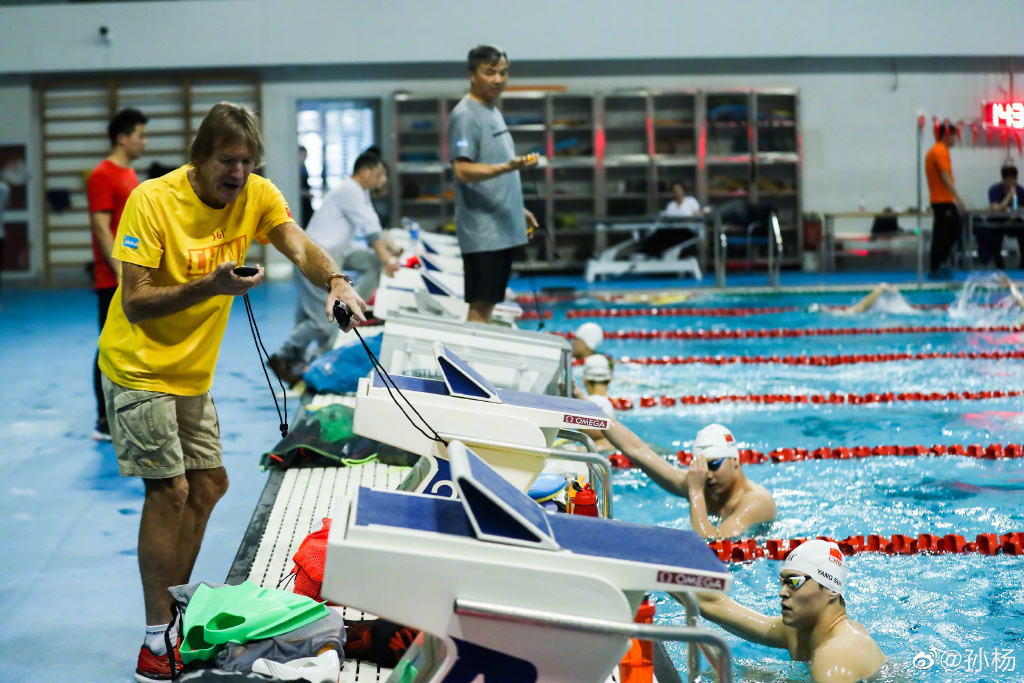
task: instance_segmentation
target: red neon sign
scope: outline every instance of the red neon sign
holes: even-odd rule
[[[1024,129],[1024,103],[1020,102],[1014,102],[1012,103],[985,103],[983,106],[983,119],[991,126],[1020,129]]]

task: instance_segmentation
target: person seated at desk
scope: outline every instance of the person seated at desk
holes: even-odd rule
[[[991,212],[1011,212],[1016,213],[1019,209],[1019,203],[1024,201],[1024,188],[1017,184],[1018,174],[1017,168],[1012,165],[1004,165],[1001,170],[1001,182],[995,184],[990,187],[988,193]],[[1009,234],[1007,230],[996,228],[983,228],[979,231],[976,226],[975,231],[978,244],[979,260],[984,267],[994,260],[995,269],[1004,270],[1005,266],[1001,255],[1003,238]],[[1010,217],[989,217],[988,222],[1005,222]]]
[[[672,199],[668,204],[660,216],[669,218],[688,217],[702,215],[703,210],[696,198],[687,195],[685,185],[679,180],[671,182]]]
[[[879,215],[875,216],[872,224],[870,233],[871,239],[883,239],[900,235],[902,231],[898,223],[896,212],[890,207],[886,207]]]

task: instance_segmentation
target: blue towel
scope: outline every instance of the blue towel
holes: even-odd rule
[[[373,367],[369,358],[358,338],[353,333],[352,342],[324,354],[311,363],[303,377],[308,388],[318,393],[330,393],[339,394],[352,393],[357,390],[359,379],[369,375]],[[379,356],[383,335],[376,335],[366,339],[366,343],[375,356]]]

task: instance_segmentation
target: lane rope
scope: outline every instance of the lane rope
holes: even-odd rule
[[[895,534],[891,536],[875,534],[851,536],[841,540],[819,535],[818,539],[837,543],[844,555],[850,556],[867,552],[895,555],[939,554],[956,554],[975,553],[989,556],[999,554],[1024,557],[1024,532],[1013,532],[1004,534],[988,533],[977,534],[974,541],[967,541],[963,534]],[[762,545],[754,538],[738,540],[709,541],[708,545],[723,562],[749,562],[757,559],[784,560],[792,550],[810,539],[806,538],[782,539],[767,539]]]
[[[1024,351],[960,352],[889,353],[879,354],[856,354],[833,356],[823,355],[777,356],[666,356],[632,357],[626,356],[616,359],[615,363],[638,365],[676,365],[699,364],[721,365],[736,364],[780,364],[798,366],[828,367],[851,364],[946,359],[987,360],[1024,359]],[[573,366],[583,366],[583,359],[573,359]]]
[[[984,391],[942,392],[901,392],[869,393],[862,395],[851,393],[813,394],[815,395],[767,394],[730,395],[718,396],[695,395],[675,397],[664,395],[657,397],[650,395],[642,395],[639,400],[640,408],[666,407],[726,403],[781,404],[845,404],[856,405],[878,403],[933,401],[986,400],[1018,397],[1023,394],[1021,390],[984,390]],[[634,402],[629,397],[608,397],[614,409],[621,411],[633,410]]]
[[[797,462],[811,460],[832,460],[860,459],[870,457],[964,457],[989,460],[1024,458],[1024,444],[997,444],[986,445],[976,444],[936,444],[931,446],[917,445],[892,445],[804,448],[800,447],[784,447],[776,448],[766,454],[754,449],[739,448],[739,460],[742,465],[773,464]],[[635,467],[626,455],[617,451],[608,457],[612,465],[620,470]],[[675,456],[680,465],[688,466],[692,460],[692,452],[680,449]]]
[[[797,312],[804,311],[805,307],[795,306],[755,307],[726,307],[706,308],[653,306],[651,307],[625,308],[606,308],[576,309],[567,311],[565,315],[567,319],[593,318],[647,317],[681,317],[688,316],[711,317],[740,317]],[[938,310],[948,310],[952,304],[911,304],[912,308],[923,311]],[[844,310],[847,306],[836,305],[832,306],[824,306],[820,309],[826,312]],[[993,308],[995,304],[984,304],[982,308]]]
[[[604,332],[604,339],[652,340],[657,339],[682,340],[707,340],[769,338],[791,338],[829,336],[913,334],[962,333],[976,334],[999,333],[1024,333],[1024,325],[1011,325],[979,327],[960,325],[958,326],[900,326],[873,328],[791,328],[719,330],[621,330]],[[576,336],[573,332],[554,332],[570,340]]]

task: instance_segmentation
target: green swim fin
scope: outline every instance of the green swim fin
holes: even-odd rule
[[[247,580],[239,586],[226,586],[214,589],[202,584],[190,600],[183,619],[183,641],[179,650],[184,664],[197,660],[210,661],[227,642],[243,643],[282,635],[320,619],[329,614],[326,605],[288,591],[262,588]]]

